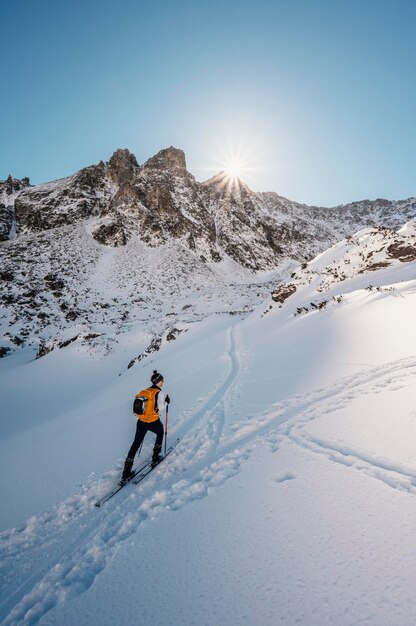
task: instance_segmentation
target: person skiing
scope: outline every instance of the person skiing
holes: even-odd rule
[[[161,452],[164,434],[164,428],[160,418],[160,411],[159,407],[165,402],[169,405],[170,399],[167,394],[165,399],[162,392],[164,381],[163,376],[156,370],[154,370],[151,379],[152,385],[148,388],[141,391],[137,394],[134,406],[134,410],[137,417],[136,434],[125,461],[122,477],[122,481],[128,481],[133,475],[132,468],[137,451],[141,445],[147,432],[150,431],[156,434],[156,439],[153,451],[152,464],[155,465],[161,460]]]

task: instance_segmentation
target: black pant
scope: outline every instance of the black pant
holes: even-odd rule
[[[133,460],[148,430],[156,434],[156,439],[154,449],[154,453],[160,452],[162,447],[164,432],[163,423],[158,419],[155,421],[148,423],[138,419],[137,422],[135,438],[131,447],[128,453],[127,457]]]

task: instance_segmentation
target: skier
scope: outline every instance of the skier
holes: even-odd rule
[[[161,452],[164,433],[163,425],[160,419],[160,412],[159,408],[165,401],[167,405],[171,402],[169,396],[163,397],[162,388],[164,384],[164,377],[156,370],[154,370],[151,379],[152,385],[148,388],[136,395],[135,407],[138,406],[136,431],[135,438],[127,455],[122,476],[122,481],[127,481],[133,476],[132,469],[134,458],[147,432],[150,431],[156,434],[156,439],[153,451],[152,465],[156,465],[161,459]]]

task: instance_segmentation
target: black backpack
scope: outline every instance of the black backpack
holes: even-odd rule
[[[145,411],[146,405],[148,398],[144,396],[137,396],[139,397],[135,397],[133,404],[133,413],[137,414],[138,415],[143,415]]]

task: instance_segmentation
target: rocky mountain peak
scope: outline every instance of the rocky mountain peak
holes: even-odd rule
[[[362,201],[334,208],[311,207],[290,201],[274,193],[257,193],[223,171],[202,184],[187,172],[184,151],[171,147],[160,151],[142,166],[128,149],[117,149],[107,162],[100,161],[64,178],[32,186],[27,179],[18,180],[10,176],[0,184],[0,303],[5,311],[1,350],[8,352],[28,341],[48,340],[59,326],[65,335],[75,320],[90,334],[92,320],[117,320],[123,325],[129,315],[143,317],[142,304],[147,297],[158,308],[159,296],[147,290],[156,267],[160,269],[160,295],[173,285],[180,296],[191,284],[193,291],[188,291],[191,302],[197,301],[196,290],[209,283],[227,291],[226,283],[221,283],[223,272],[230,272],[234,291],[230,293],[231,302],[240,289],[240,280],[248,281],[247,290],[258,284],[254,273],[263,270],[277,271],[280,276],[300,262],[303,268],[298,282],[295,274],[273,297],[279,305],[302,288],[322,275],[322,288],[360,271],[375,273],[377,268],[397,265],[415,259],[414,223],[403,232],[371,231],[363,245],[354,238],[343,244],[346,250],[342,263],[332,247],[326,255],[323,270],[310,260],[334,243],[367,227],[397,229],[416,216],[416,198],[398,201]],[[116,297],[109,303],[107,285],[100,294],[102,276],[114,286]],[[114,251],[102,249],[102,245],[114,247]],[[91,272],[97,276],[91,284]],[[257,297],[261,297],[261,290],[256,288]],[[120,292],[127,295],[118,300]]]
[[[146,161],[144,165],[145,168],[162,170],[166,170],[174,174],[174,175],[183,177],[187,174],[185,154],[181,149],[177,149],[172,146],[168,148],[160,150],[157,154]]]
[[[28,177],[25,177],[21,179],[14,178],[10,174],[5,181],[0,181],[0,191],[4,191],[6,194],[10,195],[30,185],[30,181]]]
[[[112,179],[120,185],[131,180],[139,167],[135,155],[127,149],[116,149],[114,152],[109,161],[109,172]]]
[[[203,183],[198,182],[187,170],[184,151],[171,146],[160,151],[143,165],[139,165],[134,155],[127,149],[117,149],[108,161],[89,166],[71,176],[31,187],[27,178],[20,181],[11,177],[0,183],[0,241],[5,241],[61,227],[73,227],[87,220],[89,236],[107,246],[122,247],[135,237],[152,248],[171,242],[191,251],[202,263],[219,261],[227,256],[239,265],[252,271],[274,269],[283,262],[306,259],[346,236],[368,226],[384,226],[396,228],[416,215],[416,198],[395,202],[383,200],[363,201],[332,208],[310,207],[293,202],[273,193],[254,193],[245,183],[223,171]],[[9,189],[16,189],[19,184],[24,187],[10,194]]]

